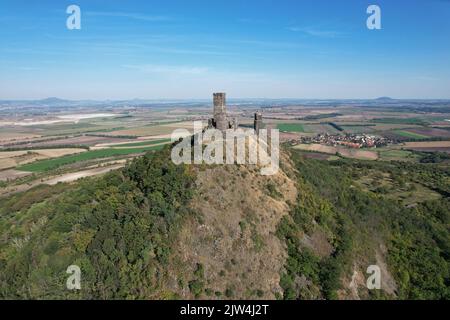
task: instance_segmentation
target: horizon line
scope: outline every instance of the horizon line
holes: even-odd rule
[[[116,99],[104,98],[100,99],[94,98],[89,98],[71,99],[56,97],[46,97],[44,98],[0,98],[0,102],[11,101],[24,101],[31,102],[35,101],[56,100],[75,102],[89,101],[96,102],[113,102],[141,100],[142,101],[208,101],[212,98],[166,98],[168,97],[160,98],[124,98]],[[382,97],[368,98],[317,98],[295,97],[227,97],[227,100],[312,100],[317,101],[332,100],[336,101],[353,100],[394,100],[441,100],[445,101],[450,99],[450,97],[444,98],[440,97],[426,98],[397,98],[381,96]]]

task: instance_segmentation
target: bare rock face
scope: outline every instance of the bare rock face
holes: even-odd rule
[[[281,170],[274,176],[262,176],[258,167],[254,166],[220,165],[219,166],[197,167],[197,194],[190,205],[195,213],[182,227],[170,265],[172,287],[167,289],[183,298],[190,299],[195,298],[274,299],[277,293],[282,293],[279,284],[281,270],[286,258],[285,246],[275,234],[280,219],[289,212],[288,202],[294,202],[297,195],[295,183]]]
[[[369,294],[366,281],[369,275],[366,272],[367,267],[370,263],[369,256],[359,261],[354,261],[351,277],[345,274],[342,280],[343,284],[342,289],[338,290],[338,295],[340,299],[347,300],[363,300],[368,298]],[[381,243],[375,250],[375,259],[374,263],[380,268],[381,276],[380,274],[381,289],[389,296],[393,298],[397,297],[397,285],[395,280],[390,272],[385,260],[386,252],[386,247]]]

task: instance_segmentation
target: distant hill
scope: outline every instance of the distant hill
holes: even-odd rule
[[[35,101],[38,103],[47,104],[49,104],[66,103],[70,101],[54,97],[50,97],[45,99]]]

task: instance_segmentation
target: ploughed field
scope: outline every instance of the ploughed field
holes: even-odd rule
[[[117,169],[117,162],[121,163],[120,167],[124,165],[125,161],[146,153],[162,149],[166,144],[170,143],[170,134],[173,130],[181,128],[191,129],[188,123],[181,120],[186,117],[185,112],[180,112],[180,118],[175,111],[166,119],[162,117],[160,111],[140,111],[133,115],[124,115],[122,110],[117,112],[103,113],[96,112],[91,115],[82,113],[76,117],[72,115],[65,116],[58,113],[54,115],[40,116],[34,119],[27,114],[23,114],[22,119],[16,115],[10,119],[0,116],[0,121],[4,124],[0,129],[0,196],[5,193],[9,194],[13,190],[21,191],[36,183],[48,181],[70,182],[82,177],[106,173],[110,170]]]

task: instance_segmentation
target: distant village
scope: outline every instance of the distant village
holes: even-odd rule
[[[308,136],[304,136],[297,139],[291,141],[292,145],[303,143],[315,143],[333,146],[341,145],[344,146],[357,149],[361,148],[365,148],[380,147],[386,146],[390,143],[392,143],[392,141],[384,137],[379,136],[375,136],[363,134],[359,134],[331,135],[327,133],[323,133],[312,137]]]

